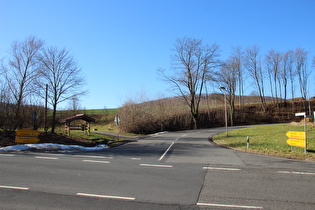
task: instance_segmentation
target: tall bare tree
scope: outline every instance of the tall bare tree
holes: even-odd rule
[[[294,94],[294,81],[295,75],[293,71],[294,55],[293,51],[289,50],[283,54],[282,67],[282,69],[281,74],[284,91],[284,100],[286,103],[287,96],[288,84],[289,80],[291,85],[291,90],[292,98],[293,100]]]
[[[230,110],[230,118],[231,126],[233,126],[235,109],[235,93],[237,88],[238,78],[239,64],[238,60],[235,60],[232,56],[222,64],[220,70],[215,74],[217,75],[216,79],[220,86],[222,86],[225,88],[227,100],[229,104]]]
[[[245,54],[245,67],[254,81],[255,86],[260,98],[262,108],[265,112],[266,106],[265,102],[264,83],[264,75],[261,67],[261,63],[259,51],[260,51],[259,47],[255,46],[246,49]]]
[[[237,47],[232,49],[232,53],[231,58],[233,63],[233,67],[234,67],[236,71],[238,88],[239,106],[241,107],[244,103],[244,96],[243,98],[244,92],[244,80],[243,61],[243,52],[241,48],[239,47]]]
[[[12,43],[11,50],[11,55],[5,70],[6,83],[9,89],[10,93],[13,97],[13,103],[16,105],[15,114],[16,123],[15,128],[23,128],[23,120],[21,108],[24,101],[26,97],[33,93],[34,93],[34,89],[35,79],[38,78],[38,61],[37,56],[44,43],[43,41],[33,36],[31,36],[22,41],[16,41]]]
[[[281,53],[271,49],[265,57],[265,64],[267,69],[269,82],[270,82],[270,88],[272,96],[273,98],[274,96],[276,100],[273,102],[277,103],[279,102],[278,99],[281,98],[281,85],[279,84],[281,80],[280,81],[281,73],[281,67],[282,57]]]
[[[56,131],[55,130],[56,114],[58,104],[76,96],[80,97],[87,92],[83,88],[85,81],[84,77],[82,75],[81,70],[78,66],[72,55],[70,55],[69,51],[65,49],[59,49],[55,47],[46,47],[43,51],[40,57],[41,69],[40,73],[42,80],[38,84],[42,93],[40,95],[44,96],[45,87],[48,83],[48,102],[53,106],[52,125],[52,132]]]
[[[307,96],[308,80],[310,73],[308,67],[307,69],[308,54],[304,49],[298,48],[295,51],[295,67],[299,82],[299,84],[301,96],[304,100],[307,100]]]
[[[215,44],[211,45],[203,44],[202,40],[195,39],[191,38],[182,38],[176,40],[175,48],[174,50],[175,52],[173,56],[174,61],[172,65],[173,66],[174,74],[171,76],[167,76],[163,71],[162,73],[166,79],[168,81],[173,84],[181,96],[189,107],[192,118],[192,128],[194,129],[198,128],[199,120],[199,106],[202,95],[207,81],[212,80],[212,71],[219,63],[218,56],[219,58],[219,46]]]

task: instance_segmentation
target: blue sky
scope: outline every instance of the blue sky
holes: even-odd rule
[[[114,108],[119,107],[129,99],[137,99],[144,94],[149,99],[175,95],[168,84],[162,81],[157,72],[158,68],[170,69],[172,49],[177,38],[188,37],[200,39],[209,44],[218,44],[222,50],[221,55],[222,60],[228,56],[233,46],[240,46],[244,49],[253,45],[260,46],[263,54],[271,49],[284,51],[301,47],[308,51],[310,57],[315,56],[315,0],[181,0],[0,0],[0,57],[6,56],[12,42],[16,40],[23,41],[28,35],[33,35],[43,40],[50,46],[65,47],[71,51],[81,67],[87,81],[88,95],[81,98],[80,106],[87,109],[96,108]],[[311,95],[315,95],[315,87],[310,87]],[[252,87],[247,86],[248,94]],[[60,108],[68,106],[64,103]],[[313,74],[310,79],[315,79]]]

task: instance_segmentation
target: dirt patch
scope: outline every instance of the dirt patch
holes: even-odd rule
[[[95,142],[82,139],[78,139],[67,136],[61,134],[49,133],[42,133],[37,137],[40,139],[39,143],[51,143],[69,145],[78,145],[88,147],[93,147],[101,143],[99,142],[97,143]],[[15,132],[8,132],[0,131],[0,147],[4,147],[8,146],[17,145],[17,143],[15,143]],[[107,144],[107,142],[102,142],[102,144]]]

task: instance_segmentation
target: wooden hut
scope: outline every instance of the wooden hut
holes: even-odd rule
[[[75,116],[69,117],[62,120],[61,119],[61,123],[65,123],[65,133],[68,135],[70,135],[70,130],[80,130],[84,131],[85,134],[90,135],[90,123],[95,121],[96,120],[84,114],[78,114]]]

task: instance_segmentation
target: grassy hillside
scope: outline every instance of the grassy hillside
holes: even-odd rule
[[[289,131],[304,131],[304,126],[299,125],[295,123],[289,124],[269,125],[253,127],[229,131],[229,135],[227,138],[225,132],[220,134],[213,137],[214,142],[229,148],[232,148],[237,150],[255,153],[298,159],[310,159],[315,160],[315,129],[314,124],[310,124],[307,127],[307,135],[308,143],[307,150],[308,150],[307,154],[304,153],[304,149],[300,147],[292,147],[286,143],[287,138],[286,133]],[[250,139],[250,146],[251,147],[247,148],[247,135]]]

